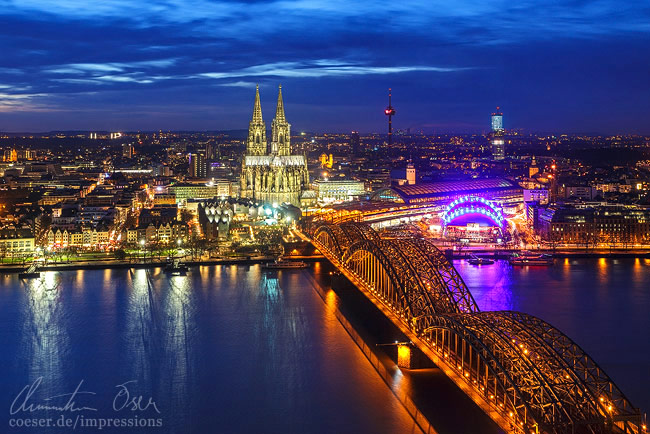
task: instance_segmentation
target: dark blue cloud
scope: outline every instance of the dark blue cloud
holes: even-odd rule
[[[0,49],[0,130],[93,129],[212,129],[245,127],[251,108],[251,87],[260,82],[265,110],[271,116],[277,83],[284,83],[287,112],[297,129],[382,131],[386,89],[393,86],[398,114],[394,123],[399,127],[478,131],[485,129],[489,112],[497,103],[505,108],[507,126],[535,130],[630,132],[650,133],[647,78],[650,66],[647,54],[650,31],[650,7],[647,2],[603,0],[536,1],[476,0],[421,0],[400,2],[332,0],[239,1],[211,0],[114,0],[89,3],[84,0],[1,0]]]

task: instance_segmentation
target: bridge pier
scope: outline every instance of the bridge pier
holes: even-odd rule
[[[330,277],[330,285],[334,288],[351,288],[355,286],[338,270],[335,269],[329,273]]]
[[[415,369],[423,369],[436,367],[435,366],[432,361],[419,349],[411,343],[401,343],[397,345],[397,364],[399,368],[412,370]]]

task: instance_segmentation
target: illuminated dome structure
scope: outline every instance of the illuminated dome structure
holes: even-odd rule
[[[505,236],[507,223],[501,208],[485,198],[476,196],[463,196],[451,202],[446,208],[441,216],[441,221],[443,233],[445,237],[464,239],[474,241],[486,241],[491,242],[501,239]]]

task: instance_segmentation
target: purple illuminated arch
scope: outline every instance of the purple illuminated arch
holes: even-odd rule
[[[460,217],[468,215],[474,215],[486,218],[497,226],[501,231],[505,227],[506,221],[501,208],[496,206],[494,203],[482,197],[474,196],[463,196],[451,202],[447,207],[441,217],[443,230],[446,231],[447,226]]]

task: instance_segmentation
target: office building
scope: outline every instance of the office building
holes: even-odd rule
[[[354,131],[351,134],[350,139],[350,143],[351,151],[352,155],[356,155],[359,153],[360,149],[360,137],[358,132]]]
[[[492,151],[492,156],[494,160],[503,160],[505,157],[505,147],[503,121],[503,115],[500,110],[500,107],[497,107],[496,112],[492,113],[491,118],[491,131],[490,135]]]
[[[197,153],[189,153],[188,156],[188,173],[191,178],[199,178],[206,179],[206,163],[204,155]]]

